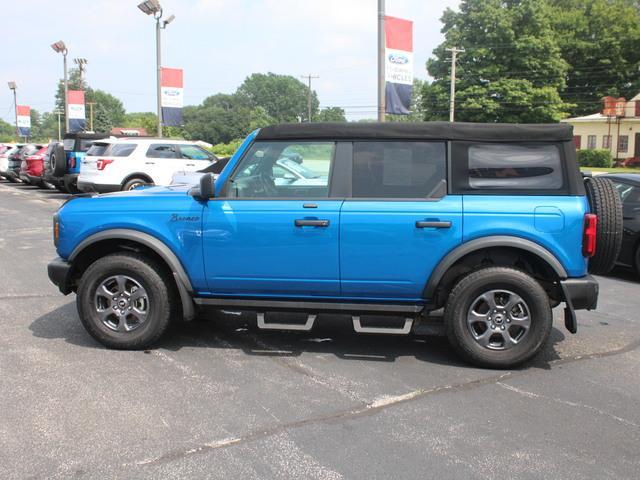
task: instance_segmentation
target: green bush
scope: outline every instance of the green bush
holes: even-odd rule
[[[243,139],[236,139],[238,140],[233,140],[226,144],[217,144],[208,149],[214,154],[219,157],[228,157],[232,156],[242,143]]]
[[[592,167],[609,168],[612,166],[613,162],[612,156],[610,151],[605,149],[586,149],[577,151],[579,165],[582,167]]]

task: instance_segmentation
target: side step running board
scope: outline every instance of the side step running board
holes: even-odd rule
[[[285,330],[310,331],[313,327],[317,315],[308,315],[307,320],[304,324],[278,323],[265,322],[265,312],[257,312],[257,324],[258,328],[262,329]]]
[[[352,316],[354,330],[358,333],[386,334],[406,335],[410,333],[412,328],[414,319],[409,317],[405,318],[405,325],[401,328],[379,327],[363,327],[360,320],[360,316]]]

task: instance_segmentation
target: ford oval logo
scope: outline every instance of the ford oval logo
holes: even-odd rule
[[[409,61],[408,57],[404,56],[405,55],[398,54],[392,53],[394,54],[390,54],[388,58],[391,63],[403,65],[408,63]]]

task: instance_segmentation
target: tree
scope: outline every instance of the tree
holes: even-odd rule
[[[89,88],[86,93],[85,98],[87,103],[91,102],[95,103],[94,108],[94,131],[108,131],[106,130],[98,130],[95,120],[97,117],[98,110],[100,110],[103,117],[104,125],[108,124],[112,126],[119,126],[123,124],[126,112],[122,103],[119,99],[108,93],[99,89],[93,90]],[[88,105],[86,114],[88,120],[90,113]]]
[[[345,112],[343,108],[337,107],[330,107],[321,110],[314,118],[314,121],[321,122],[346,122]]]
[[[456,119],[462,121],[489,122],[555,122],[567,116],[572,105],[563,102],[559,93],[565,86],[565,79],[569,66],[562,57],[552,25],[552,10],[544,0],[462,0],[459,13],[447,8],[442,18],[445,41],[434,50],[435,57],[427,61],[427,68],[434,81],[425,85],[422,91],[425,119],[447,119],[449,110],[450,58],[446,48],[461,47],[466,50],[459,58],[457,69]]]
[[[307,103],[308,87],[296,78],[291,76],[271,73],[264,74],[254,73],[245,80],[236,93],[248,102],[249,107],[262,107],[272,119],[279,123],[288,122],[297,122],[301,119],[305,120],[308,115],[308,107]],[[318,110],[319,104],[316,92],[312,92],[312,113],[314,117]]]
[[[100,133],[109,133],[114,125],[107,109],[103,104],[97,103],[95,106],[94,110],[93,131]]]
[[[75,68],[69,69],[68,82],[68,90],[83,90],[85,94],[87,129],[89,128],[89,124],[90,108],[87,103],[95,103],[94,108],[94,131],[106,131],[98,129],[109,125],[114,126],[121,125],[125,118],[125,110],[121,101],[109,93],[99,89],[93,90],[84,79],[80,82],[80,71]],[[55,99],[57,108],[64,112],[64,83],[62,79],[58,83]],[[95,124],[99,109],[101,109],[99,127]],[[63,112],[62,121],[64,122],[65,115]]]
[[[600,110],[602,96],[625,96],[628,100],[640,91],[640,47],[640,13],[637,2],[626,0],[548,0],[552,7],[552,22],[560,49],[564,58],[570,66],[567,78],[567,87],[561,94],[566,101],[576,104],[570,111],[575,115],[588,114]]]
[[[144,128],[149,134],[153,134],[157,128],[157,115],[152,112],[134,112],[125,114],[123,122],[123,126],[127,128]]]
[[[226,143],[238,138],[244,138],[250,131],[275,122],[263,107],[259,106],[252,107],[247,97],[237,94],[217,94],[206,98],[200,106],[186,107],[183,111],[185,136],[191,139],[199,139],[213,144]]]
[[[16,129],[15,126],[1,119],[0,120],[0,142],[11,142],[15,140]]]

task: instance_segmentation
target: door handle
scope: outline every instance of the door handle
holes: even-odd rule
[[[150,165],[155,165],[155,162],[145,162],[145,164]]]
[[[295,226],[298,227],[312,226],[315,227],[328,227],[331,221],[327,220],[322,220],[300,219],[296,219],[295,222]]]
[[[448,221],[416,221],[415,224],[416,228],[450,228],[452,224],[452,222]]]
[[[187,164],[185,165],[187,166],[195,166],[195,164],[191,163]]]

